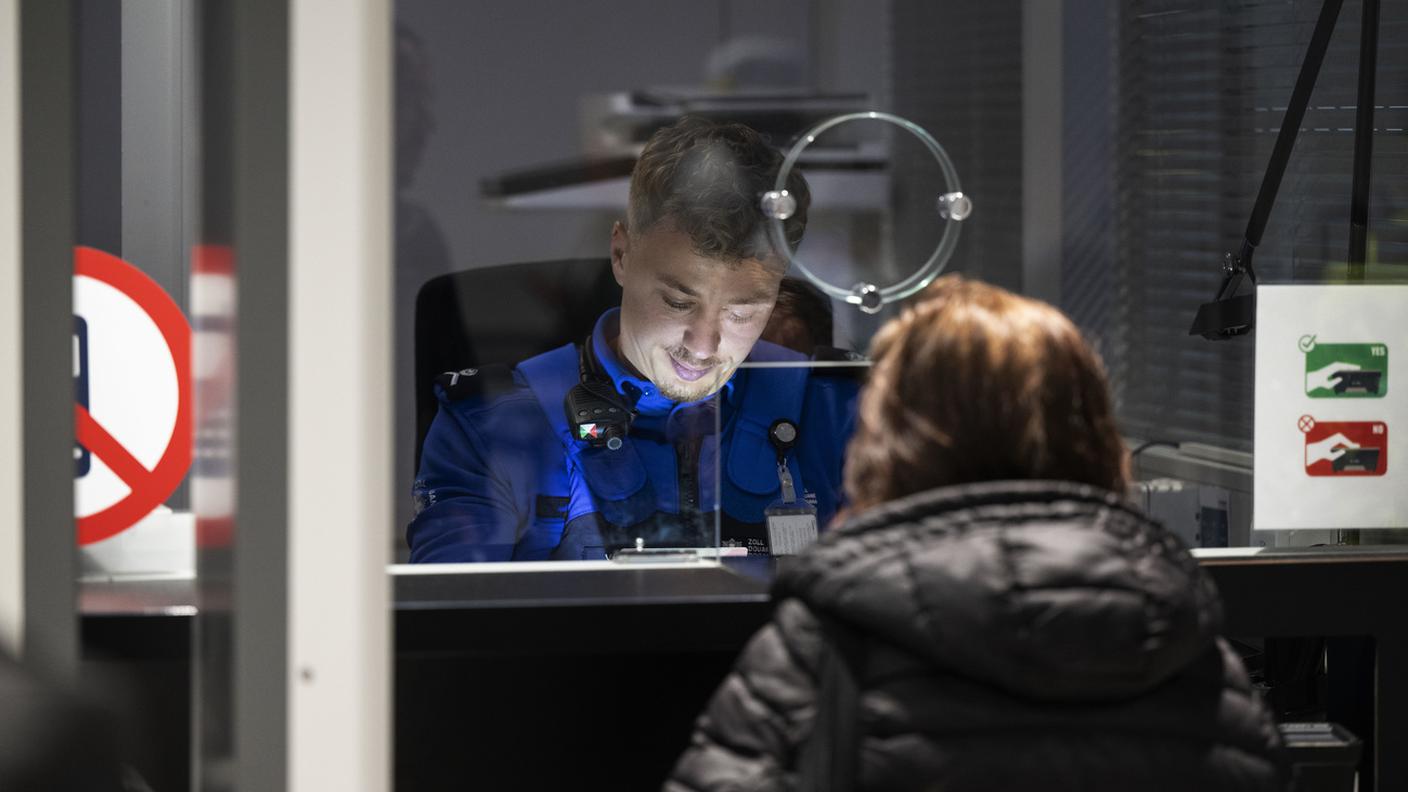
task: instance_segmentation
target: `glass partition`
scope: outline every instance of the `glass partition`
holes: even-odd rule
[[[714,476],[721,486],[720,541],[723,555],[773,558],[801,553],[845,511],[844,455],[855,426],[857,397],[870,366],[863,360],[813,361],[765,341],[760,346],[775,359],[743,363],[731,389],[716,396],[722,432],[732,440],[717,460]],[[792,317],[779,317],[774,321],[788,321]]]
[[[1372,97],[1360,85],[1360,2],[1345,3],[1292,145],[1249,280],[1243,243],[1322,10],[1319,1],[1142,0],[1059,4],[1059,25],[1036,24],[1033,3],[622,0],[602,5],[397,0],[394,9],[394,323],[388,338],[346,337],[394,349],[396,507],[386,534],[399,559],[418,563],[554,561],[532,570],[770,559],[803,551],[845,513],[844,467],[872,337],[942,271],[1049,300],[1074,320],[1105,360],[1137,481],[1128,496],[1205,557],[1285,548],[1328,559],[1348,545],[1404,542],[1408,401],[1391,365],[1408,347],[1400,306],[1408,276],[1408,47],[1402,2],[1384,3]],[[286,580],[258,581],[259,563],[282,569],[288,550],[288,380],[258,372],[288,372],[288,117],[287,32],[288,4],[76,2],[78,214],[73,384],[81,431],[72,446],[83,572],[102,581],[130,574],[200,578],[197,771],[209,788],[224,788],[235,746],[235,649],[259,649],[243,690],[284,675],[288,629],[238,640],[235,614],[288,614]],[[1256,315],[1212,328],[1218,342],[1189,331],[1202,304],[1254,294]],[[244,730],[278,743],[288,698],[280,692],[241,712]],[[704,128],[725,128],[723,160],[685,154]],[[233,590],[237,512],[244,532],[245,588]],[[678,156],[647,157],[652,139],[673,128]],[[329,383],[328,401],[359,383]]]
[[[727,372],[687,371],[671,377],[656,371],[654,380],[637,373],[620,351],[629,337],[622,329],[622,309],[610,308],[595,322],[590,335],[523,360],[513,367],[489,363],[440,375],[433,384],[438,406],[422,447],[415,491],[417,513],[407,532],[412,563],[539,561],[658,560],[716,547],[717,486],[711,475],[720,447],[715,403],[705,396],[695,399],[669,389],[683,386],[685,376],[726,378]],[[521,274],[495,271],[496,281]],[[523,277],[541,277],[530,269]]]
[[[796,348],[806,359],[865,352],[876,329],[904,307],[907,292],[942,272],[956,272],[1051,301],[1074,320],[1105,359],[1139,484],[1131,497],[1199,549],[1396,542],[1407,516],[1392,507],[1368,534],[1345,527],[1274,527],[1255,517],[1255,427],[1261,333],[1212,342],[1188,332],[1196,314],[1218,291],[1225,253],[1238,253],[1322,6],[1312,0],[1277,5],[1151,2],[1063,6],[1058,25],[1022,5],[774,3],[763,9],[725,2],[680,6],[668,24],[649,3],[625,3],[608,15],[558,8],[550,26],[529,9],[498,8],[486,15],[451,3],[396,4],[397,254],[397,480],[412,483],[439,403],[434,380],[457,372],[491,392],[517,363],[589,336],[605,311],[630,303],[612,266],[614,224],[630,225],[631,177],[652,134],[687,116],[751,126],[789,163],[755,197],[771,223],[787,223],[786,188],[794,174],[808,186],[804,234],[785,237],[788,278],[765,339]],[[1255,255],[1261,283],[1327,284],[1347,278],[1354,138],[1359,125],[1359,5],[1350,3],[1326,40],[1326,57]],[[1363,289],[1403,279],[1402,196],[1388,174],[1405,161],[1406,50],[1388,13],[1379,39],[1372,150]],[[402,560],[413,556],[405,529],[433,488],[402,485],[391,540]],[[825,323],[792,312],[808,287],[820,294]],[[1303,466],[1289,494],[1333,486]],[[1330,344],[1359,342],[1313,327],[1300,333]],[[1387,444],[1380,459],[1396,458],[1394,419],[1385,414]],[[535,503],[521,506],[520,530],[538,517]],[[1347,446],[1332,452],[1356,461],[1367,453]],[[1400,410],[1390,388],[1378,406]],[[1397,345],[1376,329],[1371,341]]]
[[[1407,164],[1408,57],[1394,12],[1382,15],[1376,62],[1361,63],[1362,4],[1345,4],[1333,26],[1316,35],[1324,4],[1300,0],[1281,4],[1148,2],[1068,9],[1064,65],[1068,93],[1062,125],[1065,207],[1061,228],[1062,306],[1100,345],[1119,400],[1121,418],[1135,455],[1141,502],[1197,548],[1298,547],[1401,542],[1408,516],[1386,480],[1346,469],[1319,475],[1314,445],[1334,436],[1312,428],[1342,421],[1365,423],[1370,437],[1328,451],[1356,466],[1373,440],[1372,424],[1402,413],[1389,390],[1372,403],[1306,387],[1310,359],[1343,343],[1388,343],[1404,335],[1393,314],[1381,307],[1406,275],[1402,186],[1389,176]],[[1213,341],[1189,330],[1202,304],[1255,294],[1254,331]],[[1327,504],[1334,499],[1376,504],[1374,520],[1358,519]],[[1252,265],[1256,287],[1223,271],[1236,260]],[[1350,300],[1331,308],[1320,291],[1330,284],[1351,284],[1334,298]],[[1368,143],[1370,170],[1356,176],[1355,156]],[[1297,98],[1297,85],[1309,72],[1311,90]],[[1357,389],[1367,373],[1337,380]],[[1300,100],[1305,116],[1282,124]],[[1377,72],[1369,94],[1358,76]],[[1351,267],[1355,236],[1366,244]],[[1346,358],[1341,368],[1375,368]],[[1317,37],[1324,65],[1314,64]]]
[[[754,9],[727,2],[673,7],[668,24],[648,2],[616,6],[610,15],[564,7],[547,29],[530,9],[497,8],[489,17],[448,3],[397,4],[396,469],[405,483],[391,537],[400,559],[414,562],[598,557],[623,542],[592,537],[586,556],[574,534],[602,530],[576,520],[612,509],[640,473],[608,469],[605,482],[577,460],[580,453],[615,461],[638,454],[596,447],[606,440],[581,436],[568,402],[574,392],[631,425],[602,422],[597,431],[620,434],[626,451],[650,443],[652,399],[663,398],[671,411],[698,400],[718,424],[700,450],[679,446],[644,461],[659,516],[688,514],[685,489],[697,488],[713,532],[759,550],[762,503],[731,514],[731,500],[746,493],[750,502],[778,489],[778,470],[751,421],[735,422],[729,397],[768,390],[779,374],[748,373],[736,366],[777,361],[770,345],[793,348],[796,360],[834,360],[864,352],[871,334],[898,304],[854,306],[830,292],[923,285],[964,249],[941,197],[959,191],[954,158],[935,159],[940,146],[924,127],[945,117],[931,96],[895,99],[888,75],[894,62],[920,52],[917,41],[893,47],[889,39],[902,23],[890,8],[790,2]],[[678,164],[693,197],[650,196],[650,175],[666,183],[677,167],[646,155],[652,136],[686,118],[717,127],[741,125],[724,147],[735,160],[720,169],[705,161]],[[758,459],[733,465],[733,478],[709,480],[719,462],[709,454],[739,455],[741,445]],[[780,186],[803,204],[779,215],[764,200]],[[574,67],[564,72],[531,53],[545,51]],[[732,181],[726,206],[709,192]],[[628,49],[601,48],[603,39],[633,42]],[[599,363],[610,387],[591,387]],[[485,79],[488,62],[502,78]]]
[[[64,345],[72,351],[71,397],[55,393],[55,404],[74,402],[74,437],[52,437],[72,451],[73,490],[68,552],[76,553],[82,648],[80,678],[120,714],[111,726],[121,730],[127,783],[137,788],[186,789],[201,774],[198,752],[229,750],[227,730],[192,734],[196,723],[214,724],[228,712],[228,651],[216,651],[204,669],[206,711],[192,705],[197,653],[189,625],[196,611],[197,515],[229,518],[228,479],[233,413],[225,387],[232,370],[230,259],[203,242],[228,243],[228,217],[211,217],[224,185],[205,159],[222,159],[228,124],[217,124],[205,102],[217,107],[228,86],[207,61],[203,24],[207,3],[81,0],[54,6],[66,29],[48,31],[74,44],[73,85],[63,87],[73,111],[73,137],[56,132],[26,141],[35,150],[72,145],[62,154],[75,164],[75,217],[48,221],[71,230],[72,315]],[[36,81],[66,49],[35,34],[22,42],[41,66],[23,77]],[[74,580],[53,580],[50,585],[73,587]]]
[[[447,407],[434,382],[448,376],[461,391],[517,389],[536,402],[538,424],[561,423],[565,393],[585,381],[571,352],[563,352],[557,393],[534,392],[521,363],[589,338],[603,316],[619,308],[626,326],[625,365],[636,387],[664,389],[714,410],[713,397],[763,333],[786,261],[772,254],[760,198],[773,184],[786,149],[808,126],[846,112],[886,109],[885,66],[874,57],[885,44],[888,12],[792,1],[755,9],[732,3],[672,4],[668,20],[654,3],[614,5],[609,14],[578,7],[555,8],[550,26],[535,9],[501,6],[488,13],[454,4],[405,2],[396,5],[397,217],[396,255],[397,469],[402,488],[391,538],[401,560],[421,561],[419,527],[456,497],[424,465]],[[671,278],[689,291],[639,290],[629,271],[613,271],[612,259],[665,261],[658,249],[625,249],[656,224],[630,205],[631,176],[651,135],[688,115],[717,124],[740,123],[757,135],[768,158],[737,194],[738,206],[719,213],[748,215],[733,243],[703,252],[729,277]],[[806,229],[807,250],[843,279],[850,260],[885,270],[873,253],[882,244],[892,200],[882,131],[828,134],[796,170],[811,186],[810,216],[788,224]],[[863,349],[876,319],[837,313],[824,295],[825,329],[800,319],[769,331],[812,355],[818,346]],[[703,506],[716,506],[715,481],[685,481],[679,460],[694,453],[688,447],[651,461],[651,487],[666,501],[693,486]],[[557,513],[557,498],[566,498],[569,518],[578,516],[572,493],[559,486],[518,504],[514,542]],[[679,318],[695,310],[691,303],[708,302],[720,348],[688,344]],[[526,438],[512,448],[500,423],[490,454],[504,471],[515,454],[541,454]],[[626,446],[641,445],[652,430],[643,414],[626,434]],[[736,278],[738,261],[769,265]],[[712,475],[716,463],[705,459],[691,477]],[[661,503],[660,514],[680,514],[692,507]],[[711,426],[718,416],[704,418],[720,448],[730,442]],[[705,182],[712,177],[704,164],[690,171]],[[528,554],[551,556],[558,548],[545,545]],[[549,437],[559,462],[564,444]],[[635,407],[636,393],[614,397]],[[700,251],[686,242],[684,260]],[[708,511],[709,533],[720,515]],[[699,453],[718,453],[706,442]]]
[[[199,163],[196,14],[188,7],[138,2],[114,3],[78,2],[76,9],[78,190],[73,313],[74,388],[78,408],[74,452],[75,500],[81,573],[94,578],[160,575],[189,577],[194,571],[194,524],[187,473],[192,463],[194,402],[191,317],[198,312],[199,276],[190,263],[201,231]]]

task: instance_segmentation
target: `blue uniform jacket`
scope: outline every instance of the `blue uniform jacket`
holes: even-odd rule
[[[800,437],[785,459],[799,496],[815,503],[819,525],[824,526],[840,505],[844,449],[853,425],[858,384],[853,377],[804,368],[740,369],[716,397],[693,403],[675,403],[660,394],[651,382],[628,374],[606,342],[604,328],[614,317],[614,309],[599,320],[590,341],[602,368],[637,415],[622,449],[593,448],[572,438],[562,406],[568,390],[579,381],[578,349],[568,344],[496,374],[490,369],[459,372],[437,388],[441,406],[424,442],[421,465],[414,487],[417,513],[407,529],[412,562],[598,559],[640,537],[650,546],[713,546],[716,513],[723,537],[757,552],[766,550],[765,509],[781,496],[776,453],[766,433],[776,419],[797,423]],[[760,340],[748,361],[805,361],[806,357]]]

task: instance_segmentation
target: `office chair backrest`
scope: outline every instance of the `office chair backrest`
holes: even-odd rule
[[[585,258],[513,264],[466,270],[430,279],[418,290],[415,308],[415,385],[417,432],[415,463],[418,471],[423,441],[438,408],[433,388],[435,378],[443,372],[496,363],[511,365],[569,342],[580,342],[590,333],[599,314],[619,304],[621,292],[612,275],[608,258]]]

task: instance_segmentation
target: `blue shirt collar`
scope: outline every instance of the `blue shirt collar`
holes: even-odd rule
[[[614,308],[605,312],[599,317],[592,334],[593,351],[603,370],[613,383],[616,388],[641,415],[667,415],[677,408],[709,402],[714,396],[707,397],[699,402],[678,404],[661,394],[657,386],[648,379],[632,374],[616,354],[609,341],[609,334],[619,333],[619,308]],[[738,372],[736,371],[724,387],[725,395],[731,397]]]

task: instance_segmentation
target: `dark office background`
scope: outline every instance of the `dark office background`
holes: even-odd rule
[[[949,151],[976,206],[950,268],[1022,289],[1023,151],[1023,110],[1023,6],[1015,0],[987,3],[818,0],[667,2],[465,4],[451,0],[398,0],[395,22],[416,44],[430,122],[425,149],[398,196],[443,244],[443,254],[402,256],[397,317],[398,477],[409,479],[411,451],[409,294],[419,282],[445,271],[517,261],[604,255],[613,210],[509,210],[481,198],[480,180],[505,172],[581,156],[580,100],[588,94],[656,86],[701,85],[710,53],[727,40],[768,36],[798,54],[801,83],[820,91],[867,93],[873,107],[907,116],[929,129]],[[1063,0],[1060,36],[1061,117],[1038,122],[1060,139],[1062,189],[1049,196],[1061,213],[1059,303],[1096,339],[1110,368],[1127,434],[1139,437],[1201,442],[1242,451],[1251,450],[1252,339],[1215,344],[1185,334],[1194,310],[1216,290],[1221,255],[1238,245],[1317,13],[1320,0]],[[197,212],[194,14],[180,6],[132,0],[78,3],[80,49],[80,241],[126,256],[185,303],[187,259]],[[1315,282],[1342,278],[1345,257],[1361,3],[1346,1],[1256,264],[1263,281]],[[1403,280],[1408,263],[1408,0],[1384,0],[1381,9],[1368,279]],[[886,231],[894,262],[920,261],[935,239],[927,206],[895,206]],[[917,147],[900,150],[896,170],[918,168]],[[397,522],[409,516],[408,486],[397,485]],[[863,348],[868,324],[857,318],[846,341]]]

